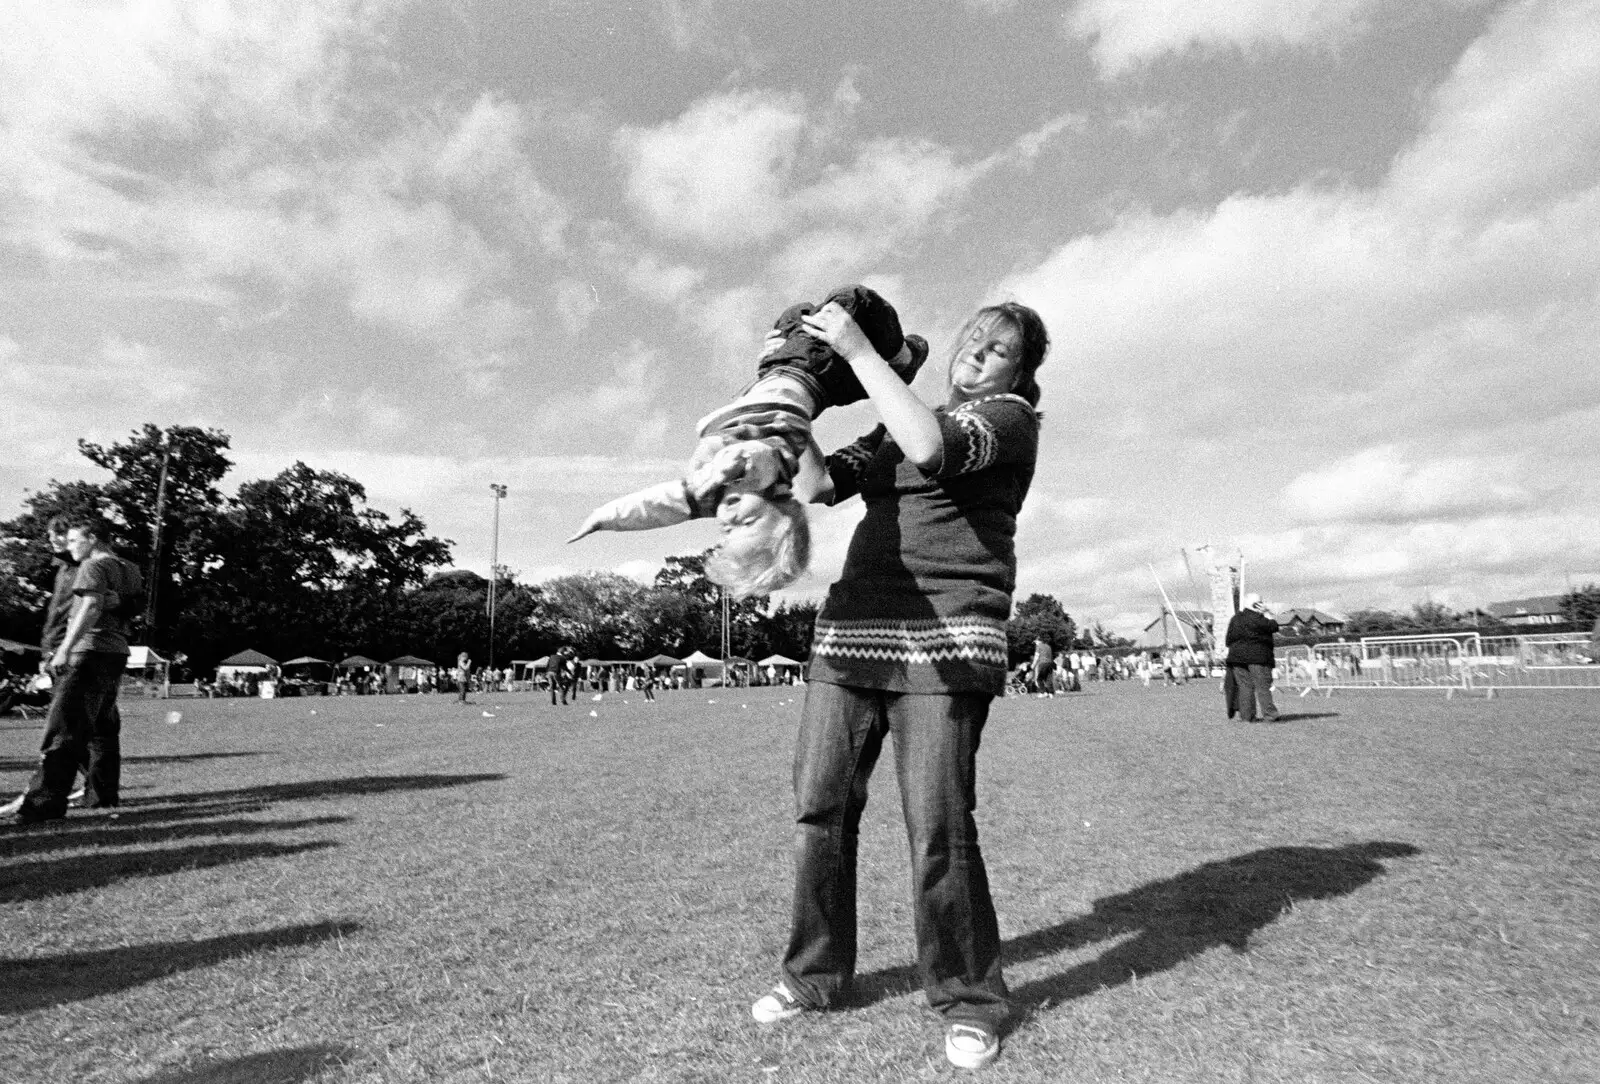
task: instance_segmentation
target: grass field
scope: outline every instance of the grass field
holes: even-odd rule
[[[850,1007],[761,1030],[747,1005],[773,982],[788,923],[790,752],[801,690],[716,690],[551,707],[530,694],[477,696],[466,708],[445,697],[125,702],[125,805],[116,816],[77,811],[61,826],[0,829],[0,1080],[205,1084],[326,1081],[906,1081],[966,1077],[943,1062],[941,1031],[914,984],[904,835],[891,771],[880,770],[861,841],[862,974]],[[1576,692],[1477,699],[1371,694],[1285,701],[1286,725],[1225,724],[1210,682],[1174,689],[1098,685],[1070,698],[997,702],[981,754],[980,817],[1019,1020],[989,1078],[998,1081],[1600,1081],[1600,696]],[[35,760],[39,724],[0,719],[0,791],[15,793]]]

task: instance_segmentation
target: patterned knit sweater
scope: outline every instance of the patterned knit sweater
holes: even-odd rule
[[[840,580],[833,585],[817,620],[809,676],[828,683],[912,693],[1003,692],[1007,666],[1006,632],[1016,574],[1015,522],[1033,477],[1037,453],[1038,415],[1026,399],[1004,393],[934,411],[945,443],[940,469],[928,474],[909,462],[883,426],[827,458],[839,501],[859,492],[867,512],[854,533]]]

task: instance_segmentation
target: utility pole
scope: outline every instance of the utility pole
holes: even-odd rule
[[[157,601],[165,503],[165,490],[167,485],[171,452],[171,430],[163,432],[162,447],[162,460],[158,483],[152,527],[152,550],[146,588],[146,603],[143,618],[146,643],[152,642],[155,638],[155,617]]]
[[[506,496],[507,486],[499,484],[490,484],[494,497],[493,540],[492,545],[491,566],[488,591],[489,638],[488,655],[488,669],[494,670],[496,590],[499,572],[498,551],[499,517],[500,500]]]

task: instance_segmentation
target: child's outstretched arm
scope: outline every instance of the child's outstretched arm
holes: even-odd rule
[[[598,530],[628,531],[654,529],[687,521],[695,516],[684,481],[676,479],[613,499],[590,513],[578,530],[567,542],[574,542]]]

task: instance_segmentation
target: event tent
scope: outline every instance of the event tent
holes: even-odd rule
[[[381,665],[377,660],[361,655],[353,655],[340,661],[337,665],[337,669],[366,669],[375,668]]]
[[[683,665],[684,661],[665,654],[658,654],[641,661],[641,664],[655,668],[669,668]]]
[[[278,664],[276,660],[254,649],[247,649],[222,660],[219,666],[247,669],[267,669]]]
[[[232,680],[244,675],[260,675],[268,673],[272,667],[278,666],[276,660],[254,649],[248,649],[223,659],[216,670],[217,681]]]
[[[779,668],[801,668],[803,664],[780,654],[774,654],[758,661],[757,665],[764,668],[768,667]]]
[[[162,657],[153,650],[147,646],[130,646],[126,666],[126,670],[143,670],[147,667],[165,667],[169,661]]]

